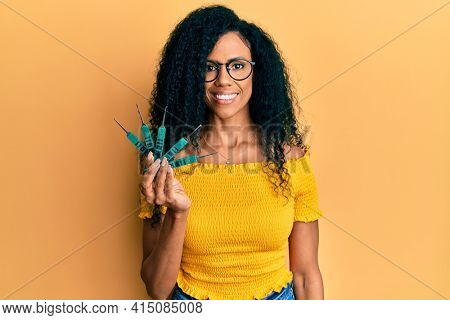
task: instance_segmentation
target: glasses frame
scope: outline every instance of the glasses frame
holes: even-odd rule
[[[215,78],[211,80],[205,80],[205,82],[211,82],[215,81],[218,77],[221,71],[221,66],[225,64],[228,75],[234,80],[237,81],[242,81],[248,78],[253,72],[253,68],[255,64],[255,62],[242,58],[237,58],[231,60],[226,63],[220,63],[215,61],[209,60],[206,61],[213,64],[217,67],[218,71],[217,74]],[[250,63],[251,69],[251,70],[248,76],[242,79],[236,79],[231,75],[230,70],[230,64],[236,61],[239,61],[242,60]]]

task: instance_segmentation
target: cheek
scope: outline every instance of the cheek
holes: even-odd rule
[[[205,83],[205,87],[204,85],[205,91],[205,98],[211,86],[211,84],[209,83]]]
[[[247,102],[248,102],[252,94],[252,82],[250,78],[250,82],[249,80],[243,87],[242,85],[243,97],[246,103]]]
[[[211,99],[209,95],[209,90],[211,86],[210,84],[206,85],[205,84],[204,100],[206,104],[207,102],[208,107],[209,105],[208,101]]]

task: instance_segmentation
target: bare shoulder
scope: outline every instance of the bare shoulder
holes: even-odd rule
[[[307,151],[307,149],[306,147],[302,147],[286,145],[285,144],[284,151],[286,159],[287,160],[294,158],[294,159],[303,157]]]
[[[195,149],[189,146],[185,146],[187,147],[183,149],[178,152],[175,157],[177,159],[186,157],[191,155],[195,155],[196,154]]]
[[[187,151],[183,149],[183,150],[180,151],[176,154],[175,158],[181,158],[185,157],[189,155]]]

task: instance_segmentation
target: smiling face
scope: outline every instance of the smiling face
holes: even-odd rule
[[[209,109],[217,116],[222,119],[226,119],[232,117],[238,113],[244,111],[248,112],[248,102],[252,93],[252,83],[253,73],[246,79],[239,81],[232,78],[227,71],[225,65],[221,65],[218,77],[213,81],[209,82],[205,82],[205,101]],[[207,58],[208,61],[213,61],[219,63],[226,63],[237,58],[243,58],[249,61],[252,60],[250,49],[244,42],[240,35],[235,32],[228,32],[220,37],[212,51]],[[242,66],[237,62],[230,65],[235,71],[231,71],[237,74]],[[207,74],[212,69],[210,64],[206,72]]]

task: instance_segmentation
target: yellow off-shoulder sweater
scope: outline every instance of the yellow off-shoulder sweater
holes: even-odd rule
[[[291,176],[292,197],[277,196],[271,183],[262,169],[263,164],[259,162],[236,164],[219,164],[195,163],[174,169],[176,178],[181,182],[192,202],[188,217],[180,269],[177,278],[178,285],[186,293],[197,299],[226,300],[245,300],[262,299],[272,291],[280,292],[285,285],[292,280],[293,274],[286,265],[288,239],[295,221],[310,222],[318,219],[323,214],[318,206],[318,197],[315,178],[311,167],[309,150],[302,157],[289,159],[285,164]],[[152,208],[141,194],[141,209],[139,215],[140,219],[149,218],[152,214]],[[162,207],[162,213],[166,213],[167,208]]]

